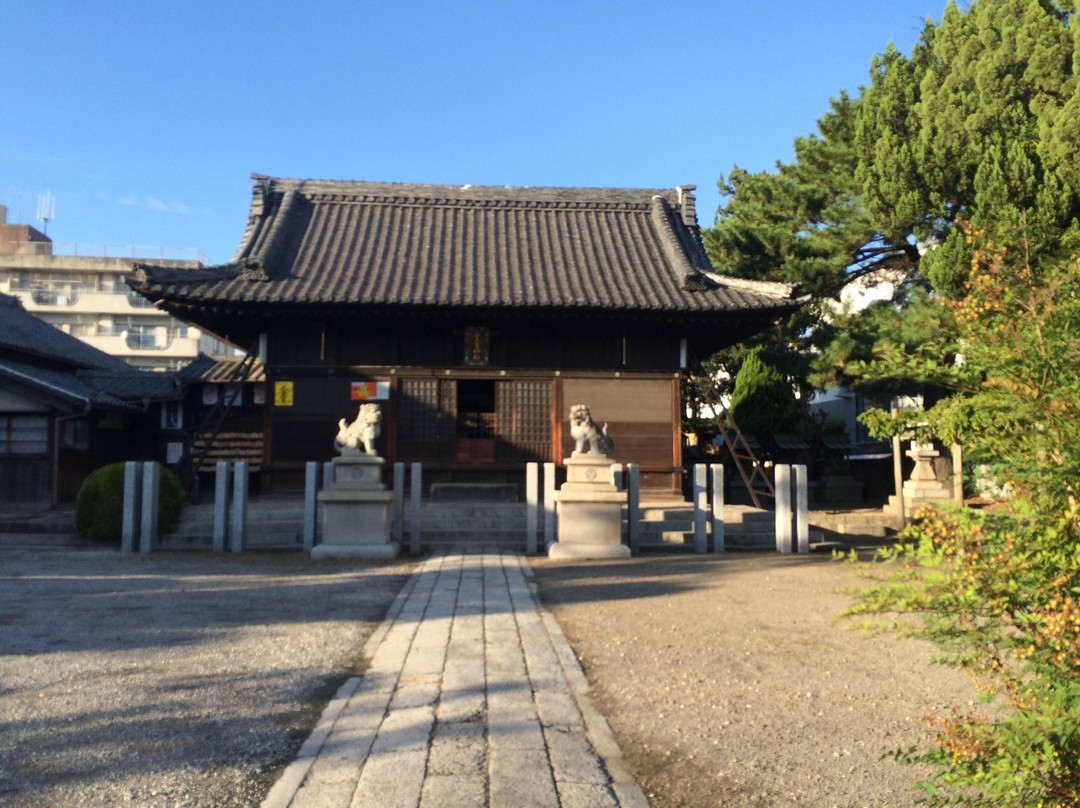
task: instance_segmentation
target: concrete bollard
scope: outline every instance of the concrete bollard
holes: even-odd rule
[[[711,472],[712,498],[712,521],[713,551],[717,553],[725,552],[724,517],[724,466],[720,464],[714,464],[710,466]]]
[[[159,504],[160,490],[160,466],[155,462],[145,462],[143,466],[141,499],[140,530],[140,552],[149,553],[157,549]]]
[[[543,489],[544,525],[543,527],[545,553],[555,543],[557,514],[555,499],[555,483],[556,467],[554,462],[544,462]]]
[[[796,543],[796,551],[801,554],[809,554],[808,492],[808,471],[806,465],[793,465],[793,478],[795,494],[794,499],[794,504]]]
[[[410,554],[419,555],[421,548],[421,522],[422,464],[414,461],[411,465],[410,518]]]
[[[694,546],[695,552],[701,554],[707,552],[707,466],[703,464],[694,464],[693,470]]]
[[[315,461],[310,461],[305,464],[305,485],[303,527],[303,551],[310,554],[316,544],[317,536],[318,501],[317,497],[319,489],[318,484],[319,463]]]
[[[401,546],[404,534],[404,505],[405,483],[405,464],[399,460],[393,464],[393,498],[391,508],[391,541]]]
[[[525,485],[526,503],[526,553],[532,555],[537,553],[538,524],[539,508],[539,467],[537,462],[528,462],[526,466],[526,481]]]
[[[230,464],[225,461],[218,461],[215,466],[215,493],[213,519],[213,551],[218,552],[224,552],[227,545],[230,496]]]
[[[125,463],[124,478],[124,491],[122,521],[121,552],[126,553],[134,553],[139,544],[142,475],[142,463],[137,461],[129,461]]]
[[[640,552],[641,536],[642,529],[640,511],[640,465],[633,463],[627,465],[627,503],[628,537],[631,553],[635,555]]]
[[[249,484],[248,465],[247,461],[237,461],[234,467],[233,492],[229,533],[231,551],[235,553],[242,552],[246,546],[247,514]]]
[[[790,466],[786,464],[779,464],[774,467],[775,503],[775,533],[776,551],[783,553],[792,553],[792,530],[791,497]]]

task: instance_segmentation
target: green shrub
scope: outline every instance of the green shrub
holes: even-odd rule
[[[765,360],[760,349],[754,349],[746,358],[736,377],[735,386],[731,398],[730,411],[732,417],[742,432],[753,434],[763,444],[770,443],[775,433],[798,432],[798,410],[792,384],[786,380],[779,370]]]
[[[125,463],[116,463],[96,469],[84,481],[76,497],[75,523],[76,529],[81,536],[104,543],[120,543],[122,530],[124,479]],[[185,498],[179,477],[167,468],[161,467],[160,474],[158,521],[158,533],[163,534],[172,530],[179,518]]]

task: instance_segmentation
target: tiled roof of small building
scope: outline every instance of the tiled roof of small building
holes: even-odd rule
[[[0,379],[68,404],[121,409],[132,409],[130,402],[175,398],[174,374],[140,370],[67,334],[25,310],[19,298],[0,293]]]
[[[692,187],[669,190],[449,186],[256,178],[249,218],[240,248],[229,264],[194,270],[138,265],[131,285],[148,298],[183,305],[235,305],[422,306],[483,308],[600,309],[643,312],[784,311],[798,306],[789,285],[753,283],[719,276],[712,271],[699,238]]]
[[[135,409],[132,405],[86,378],[71,372],[55,368],[49,368],[0,357],[0,379],[16,386],[34,391],[47,399],[63,402],[68,405],[86,405],[111,409]]]
[[[130,366],[120,359],[105,353],[64,332],[26,311],[18,297],[0,293],[0,354],[34,357],[71,367],[95,368],[105,370],[131,370]]]
[[[267,381],[265,369],[261,362],[255,359],[243,379],[237,379],[238,367],[243,361],[245,357],[241,356],[228,356],[210,357],[201,353],[196,359],[178,372],[179,377],[187,382],[225,383],[237,381],[259,383]]]

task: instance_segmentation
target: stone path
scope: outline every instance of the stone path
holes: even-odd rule
[[[319,723],[262,804],[263,808],[473,808],[648,808],[647,800],[628,772],[606,721],[590,706],[584,674],[553,616],[538,607],[526,560],[516,555],[493,553],[439,555],[426,560],[399,593],[381,627],[370,638],[364,655],[373,661],[365,675],[347,681],[327,707]]]

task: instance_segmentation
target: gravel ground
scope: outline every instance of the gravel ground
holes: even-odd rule
[[[160,808],[258,806],[282,766],[290,762],[332,694],[344,679],[362,670],[361,647],[405,581],[410,566],[403,563],[314,562],[297,554],[249,554],[163,553],[145,556],[98,550],[5,550],[0,551],[0,804],[6,808],[56,808],[128,805]]]
[[[293,756],[341,680],[362,671],[361,648],[410,572],[408,563],[314,562],[296,554],[165,553],[129,556],[102,550],[0,550],[0,805],[12,808],[87,806],[257,806],[277,775]],[[531,561],[545,603],[555,614],[592,681],[591,699],[608,718],[630,765],[656,808],[731,806],[905,806],[914,804],[918,772],[881,759],[883,754],[921,739],[921,714],[972,696],[972,687],[960,673],[930,663],[933,649],[923,644],[842,631],[832,621],[849,600],[836,590],[860,584],[853,568],[823,558],[731,553],[720,556],[652,555],[616,562]]]
[[[622,751],[654,808],[805,806],[814,808],[915,805],[914,785],[928,774],[881,756],[922,741],[921,715],[975,696],[969,680],[956,670],[931,663],[935,651],[927,644],[844,630],[833,621],[851,600],[838,591],[865,584],[854,567],[819,556],[732,553],[716,556],[650,555],[619,562],[532,561],[544,604],[553,612],[579,657],[591,683],[590,698],[611,723]]]

